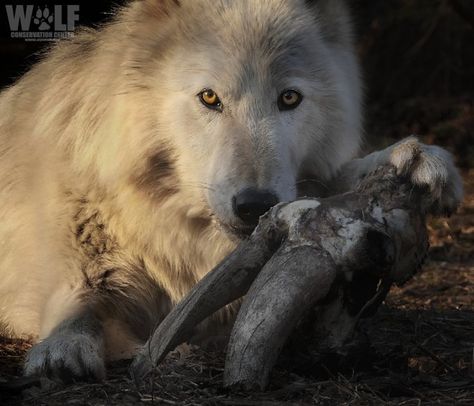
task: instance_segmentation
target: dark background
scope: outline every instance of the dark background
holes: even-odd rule
[[[366,82],[367,138],[370,143],[379,146],[413,133],[421,135],[425,141],[439,143],[454,152],[460,165],[466,167],[474,161],[474,0],[357,0],[350,1],[356,26],[359,50]],[[29,42],[11,39],[4,4],[37,4],[43,6],[49,3],[29,1],[5,0],[0,7],[0,87],[13,83],[37,58],[35,53],[51,43],[45,42]],[[109,18],[114,6],[124,3],[124,1],[97,0],[93,2],[62,0],[57,4],[80,4],[79,24],[93,26]]]

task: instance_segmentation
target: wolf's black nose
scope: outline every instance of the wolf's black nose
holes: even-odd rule
[[[235,215],[245,222],[248,225],[256,226],[261,215],[265,214],[268,210],[279,202],[279,200],[275,194],[266,190],[260,190],[252,188],[248,188],[240,192],[233,197],[233,208]]]

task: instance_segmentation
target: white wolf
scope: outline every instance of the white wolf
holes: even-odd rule
[[[112,22],[97,30],[86,30],[54,47],[45,58],[0,96],[0,319],[6,333],[39,339],[26,358],[26,374],[48,374],[58,377],[104,377],[106,357],[124,356],[146,337],[176,302],[242,239],[254,228],[259,216],[275,203],[291,200],[304,193],[327,193],[344,190],[377,164],[391,162],[415,183],[426,185],[433,198],[433,210],[453,210],[461,199],[461,181],[448,153],[440,148],[426,146],[411,138],[396,146],[354,161],[361,143],[361,86],[347,9],[341,0],[144,0],[131,2],[120,10]]]

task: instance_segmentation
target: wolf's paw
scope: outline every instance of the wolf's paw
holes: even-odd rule
[[[450,214],[456,210],[462,199],[463,191],[462,180],[460,175],[454,164],[452,157],[447,151],[439,147],[422,144],[414,137],[410,137],[393,146],[390,156],[390,163],[395,166],[399,175],[404,176],[408,176],[413,184],[427,188],[430,194],[431,199],[430,212],[437,215],[444,214]]]
[[[103,380],[105,377],[105,367],[101,344],[94,338],[84,334],[68,333],[64,333],[54,334],[34,346],[28,353],[25,363],[24,372],[26,376],[37,375],[45,375],[51,378],[65,382],[69,382],[77,380]]]

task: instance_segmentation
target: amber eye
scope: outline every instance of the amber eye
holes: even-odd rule
[[[299,92],[289,89],[291,90],[286,90],[280,94],[278,102],[278,106],[280,110],[288,110],[296,108],[301,102],[303,98],[303,97]]]
[[[198,95],[202,103],[207,107],[215,110],[222,111],[222,104],[220,99],[215,92],[211,89],[206,89],[201,92]]]

